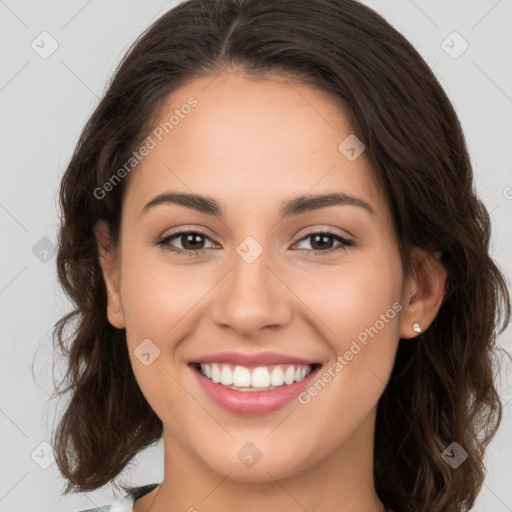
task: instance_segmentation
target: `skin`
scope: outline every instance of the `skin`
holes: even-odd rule
[[[220,511],[292,511],[381,512],[384,508],[373,488],[373,445],[377,405],[392,371],[399,338],[415,338],[414,321],[426,330],[437,314],[443,294],[446,275],[438,260],[415,248],[416,274],[405,277],[388,208],[372,176],[365,154],[350,162],[337,148],[352,131],[345,115],[325,93],[306,85],[285,83],[282,76],[270,75],[261,80],[249,80],[234,68],[216,76],[197,79],[170,95],[161,111],[163,120],[193,96],[199,104],[146,156],[129,177],[123,207],[119,245],[109,244],[108,230],[101,221],[95,229],[108,296],[108,319],[117,328],[126,328],[129,352],[136,379],[148,402],[164,424],[165,469],[161,487],[135,502],[135,512]],[[254,353],[272,351],[319,361],[328,369],[346,352],[357,335],[373,324],[396,303],[403,307],[306,406],[295,400],[282,409],[267,415],[249,417],[225,411],[209,400],[185,362],[192,358],[223,351]],[[335,205],[280,220],[279,211],[282,202],[303,194],[329,193],[339,190],[367,201],[375,212],[374,216],[356,205]],[[215,198],[226,211],[222,218],[174,204],[161,204],[141,214],[145,205],[159,194],[170,191],[193,192]],[[206,234],[195,247],[206,249],[202,255],[178,255],[155,243],[174,228],[193,228]],[[329,255],[314,254],[314,234],[328,229],[355,243],[344,248],[337,239],[328,239],[323,251],[343,247]],[[249,235],[263,247],[263,253],[250,265],[236,253],[236,247]],[[133,354],[144,339],[149,339],[161,350],[160,356],[146,367]],[[263,457],[250,469],[237,458],[237,453],[247,442],[254,443]],[[175,237],[170,245],[191,250],[186,237]]]

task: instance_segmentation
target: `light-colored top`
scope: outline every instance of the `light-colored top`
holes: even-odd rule
[[[138,487],[124,497],[111,504],[96,508],[79,511],[80,512],[133,512],[133,506],[135,501],[155,489],[160,484],[154,483]]]

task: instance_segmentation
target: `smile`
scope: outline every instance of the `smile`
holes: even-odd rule
[[[281,409],[297,400],[298,395],[311,384],[323,364],[287,356],[272,354],[251,356],[225,353],[204,357],[199,361],[189,361],[188,365],[204,394],[205,398],[226,411],[239,415],[249,416],[270,414]]]
[[[296,364],[263,366],[252,368],[236,365],[217,363],[198,363],[196,369],[205,377],[214,383],[239,391],[252,391],[273,390],[280,387],[292,385],[294,383],[302,381],[305,377],[311,373],[314,365],[300,365]]]

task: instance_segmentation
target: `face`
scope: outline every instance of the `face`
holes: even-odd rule
[[[248,80],[235,72],[225,72],[218,76],[197,79],[171,95],[160,112],[162,124],[178,109],[171,129],[153,131],[147,154],[129,176],[123,206],[120,239],[113,257],[101,259],[109,292],[109,319],[116,327],[125,327],[133,370],[142,392],[164,425],[164,444],[186,453],[201,465],[240,480],[263,481],[301,472],[320,462],[346,460],[370,449],[377,403],[390,376],[400,336],[413,337],[412,324],[421,307],[411,299],[416,284],[405,279],[388,208],[373,178],[364,152],[356,158],[340,144],[352,131],[345,115],[326,94],[302,84],[289,85],[276,78]],[[170,193],[200,195],[209,200],[196,210],[198,201],[171,202]],[[317,203],[293,201],[296,197],[335,194],[339,201]]]

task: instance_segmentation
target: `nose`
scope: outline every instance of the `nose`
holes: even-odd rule
[[[214,322],[221,328],[233,330],[238,336],[253,341],[265,334],[269,330],[275,330],[283,327],[290,322],[292,315],[291,293],[275,265],[273,265],[268,251],[264,250],[255,260],[250,263],[238,254],[234,255],[232,268],[217,286],[215,299],[212,303],[213,310],[211,316]]]

